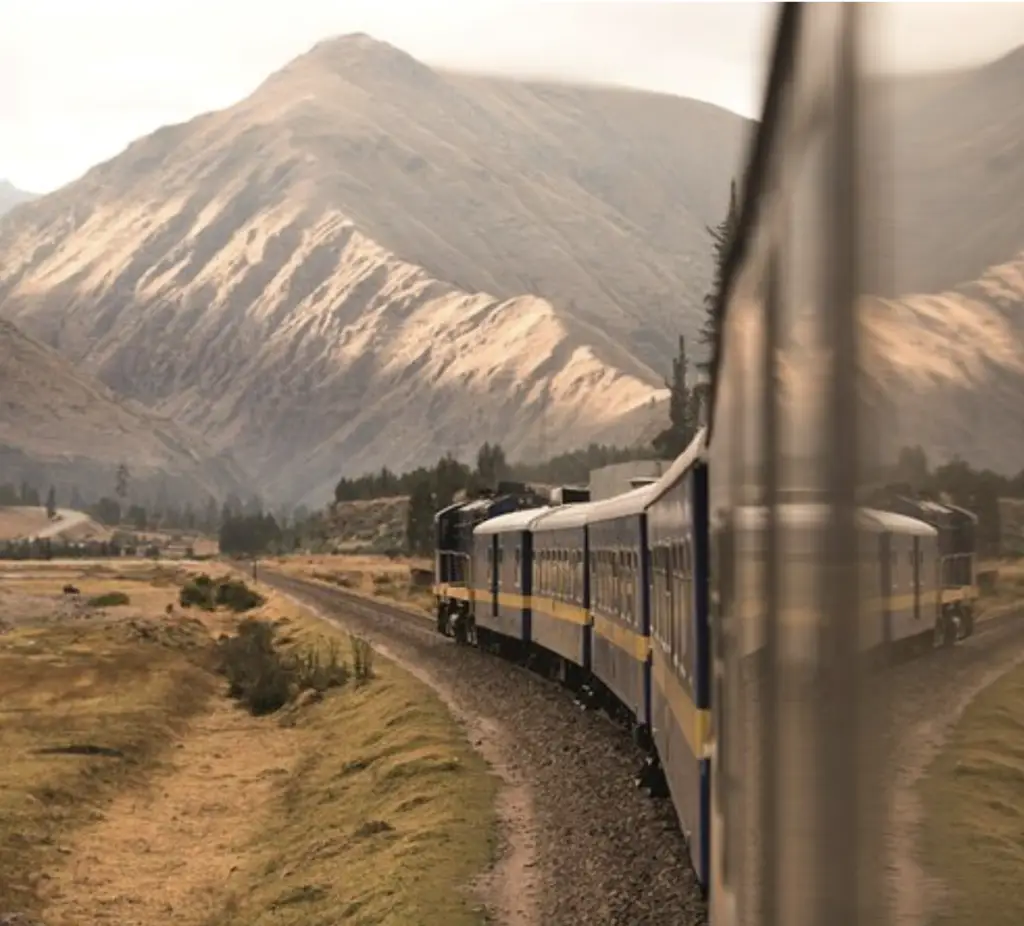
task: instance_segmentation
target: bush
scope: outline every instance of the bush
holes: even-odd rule
[[[130,597],[123,592],[115,591],[90,598],[87,602],[88,606],[96,608],[101,608],[128,605],[130,602]]]
[[[320,693],[345,684],[350,676],[349,668],[338,656],[336,647],[331,642],[324,657],[316,646],[294,654],[283,652],[275,645],[275,626],[265,621],[246,619],[239,624],[237,636],[222,638],[218,646],[220,661],[219,670],[227,679],[229,696],[243,702],[252,714],[261,715],[275,712],[293,700],[303,691],[312,690]],[[362,684],[372,676],[372,657],[369,665],[363,658],[354,674]]]
[[[214,598],[211,580],[204,574],[184,584],[179,593],[179,603],[183,608],[198,607],[204,610],[211,611],[215,609]]]
[[[226,578],[217,585],[214,601],[217,606],[225,606],[236,612],[240,613],[260,607],[265,603],[266,599],[260,594],[247,586],[245,582],[239,579]]]
[[[265,603],[265,598],[254,590],[248,587],[244,581],[228,577],[215,581],[206,574],[202,574],[183,585],[179,594],[179,603],[183,608],[198,607],[211,612],[222,605],[240,613],[260,607]]]
[[[363,684],[374,677],[373,662],[374,652],[371,645],[360,637],[351,637],[351,644],[353,663],[353,673],[357,683]]]

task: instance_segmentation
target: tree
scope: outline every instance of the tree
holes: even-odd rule
[[[57,509],[56,500],[56,494],[55,487],[51,486],[48,492],[46,502],[46,509],[48,517],[52,519],[56,516]]]
[[[712,287],[704,298],[705,315],[698,337],[704,352],[704,360],[696,365],[705,376],[710,374],[715,348],[718,338],[720,325],[719,310],[719,296],[724,283],[725,262],[739,225],[739,208],[735,180],[730,183],[730,194],[728,212],[720,224],[714,228],[707,227],[706,230],[711,238],[714,258],[714,273]]]
[[[505,478],[508,468],[504,452],[501,446],[497,444],[493,445],[485,442],[478,452],[477,459],[477,472],[482,485],[489,488],[496,488],[499,481]]]
[[[27,481],[23,481],[20,485],[20,506],[40,507],[42,503],[40,497],[39,491],[34,487],[30,485]]]
[[[123,461],[117,468],[115,479],[115,495],[123,502],[126,498],[128,494],[128,488],[130,476],[130,472],[126,464]]]
[[[272,515],[253,514],[243,515],[236,516],[228,515],[221,525],[218,538],[221,552],[232,554],[258,554],[272,552],[280,548],[282,533],[278,524]]]
[[[101,523],[110,526],[116,526],[120,524],[121,512],[121,505],[116,499],[112,499],[108,497],[102,497],[94,507],[93,514]]]
[[[409,552],[414,555],[429,555],[433,549],[433,519],[435,502],[429,481],[424,478],[415,483],[410,494],[407,515],[406,533]]]
[[[689,387],[687,380],[688,364],[686,353],[685,337],[679,336],[679,354],[673,361],[673,375],[671,383],[665,383],[671,390],[669,407],[670,425],[657,435],[652,442],[655,451],[663,458],[673,459],[683,452],[692,440],[699,426],[699,397],[696,391]]]
[[[131,505],[126,514],[127,519],[137,531],[144,532],[149,525],[149,523],[146,509],[142,505]]]

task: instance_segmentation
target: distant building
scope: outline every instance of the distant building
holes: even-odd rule
[[[630,490],[637,484],[632,480],[656,479],[665,473],[673,461],[659,460],[642,460],[610,465],[590,472],[589,483],[591,500],[596,501],[614,496]]]

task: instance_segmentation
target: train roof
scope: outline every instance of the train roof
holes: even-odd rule
[[[454,502],[437,511],[434,516],[434,520],[436,521],[445,516],[460,508],[464,505],[464,502]]]
[[[870,526],[885,530],[922,536],[936,536],[938,532],[935,528],[923,521],[903,515],[870,508],[862,507],[857,510],[861,526]],[[826,505],[819,503],[793,503],[779,505],[777,511],[781,522],[791,527],[812,526],[822,523],[828,516],[830,508]],[[760,528],[765,522],[768,509],[764,506],[743,506],[738,509],[738,519],[741,527],[748,528]]]
[[[660,483],[660,482],[639,487],[613,497],[588,504],[585,514],[585,524],[592,524],[642,514],[647,506],[654,497]]]
[[[533,531],[541,531],[583,528],[587,522],[587,512],[596,504],[601,502],[580,502],[561,505],[551,509],[549,513],[541,515],[532,527]]]
[[[552,510],[548,507],[541,507],[537,508],[522,509],[502,514],[484,521],[474,529],[474,535],[486,535],[509,532],[528,530],[535,519]]]
[[[921,520],[904,515],[876,509],[862,508],[860,512],[862,517],[870,520],[883,529],[905,533],[910,533],[922,536],[937,536],[938,532],[933,526]]]
[[[689,445],[676,459],[661,477],[654,484],[654,492],[649,504],[655,503],[679,482],[682,477],[697,463],[704,459],[706,448],[706,428],[702,427],[698,431]]]

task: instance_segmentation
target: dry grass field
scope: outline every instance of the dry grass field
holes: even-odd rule
[[[923,836],[926,859],[950,890],[950,899],[937,922],[948,923],[974,922],[986,926],[1015,926],[1024,921],[1024,891],[1020,879],[1024,866],[1024,668],[1016,668],[980,694],[968,707],[920,787],[928,810]]]
[[[266,562],[276,570],[288,575],[309,579],[367,597],[382,598],[404,605],[413,611],[427,615],[432,612],[434,601],[428,577],[424,575],[421,582],[414,581],[414,571],[433,572],[433,560],[402,557],[392,558],[374,555],[337,554],[333,555],[306,555],[277,558]]]
[[[482,903],[472,886],[495,854],[494,780],[443,705],[426,686],[381,658],[374,661],[371,679],[300,695],[277,712],[257,717],[226,696],[227,684],[217,672],[214,640],[250,617],[276,627],[277,650],[286,655],[331,653],[351,665],[352,643],[340,632],[264,589],[266,602],[241,618],[224,610],[181,609],[177,593],[197,570],[141,562],[125,564],[4,564],[0,569],[0,834],[0,912],[39,915],[50,926],[91,926],[98,922],[151,926],[173,920],[190,926],[251,926],[329,922],[464,925],[483,923]],[[74,582],[81,596],[61,595],[65,582]]]
[[[1024,867],[1024,666],[1011,671],[979,694],[967,707],[920,786],[927,811],[922,843],[929,866],[951,891],[944,912],[936,919],[942,923],[974,922],[988,926],[1013,926],[1024,921],[1024,894],[1020,877]],[[984,620],[1024,609],[1024,559],[982,563],[983,568],[999,570],[994,586],[980,600],[979,617]]]

